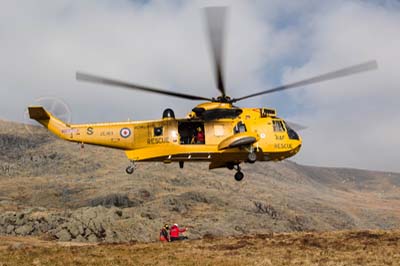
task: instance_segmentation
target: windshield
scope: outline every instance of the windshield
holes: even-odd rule
[[[299,140],[299,136],[285,121],[285,126],[287,130],[289,138],[292,139],[294,139]]]

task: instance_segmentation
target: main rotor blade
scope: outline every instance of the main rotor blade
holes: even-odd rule
[[[224,46],[225,32],[225,24],[226,20],[227,8],[225,7],[207,7],[204,9],[206,18],[208,34],[209,39],[212,53],[212,57],[214,66],[216,84],[219,91],[221,92],[222,96],[225,96],[225,89],[223,67]]]
[[[321,82],[351,75],[367,71],[373,70],[379,68],[377,63],[374,59],[373,61],[369,61],[361,64],[355,65],[317,76],[307,79],[286,85],[284,85],[271,89],[257,93],[252,94],[238,98],[232,99],[232,102],[235,102],[252,97],[284,90],[302,86]]]
[[[90,82],[94,83],[107,85],[116,86],[128,89],[132,89],[161,94],[175,97],[187,99],[192,100],[201,100],[212,101],[212,99],[207,98],[199,96],[192,95],[174,92],[162,90],[155,88],[147,87],[135,84],[117,80],[111,79],[90,74],[80,72],[76,72],[76,79],[80,81]]]
[[[303,125],[290,121],[285,120],[286,124],[291,128],[297,131],[299,131],[304,130],[308,128],[307,126]]]

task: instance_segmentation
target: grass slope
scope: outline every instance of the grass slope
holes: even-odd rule
[[[345,231],[338,232],[275,234],[261,234],[248,236],[221,238],[206,238],[199,240],[169,243],[154,243],[142,244],[138,243],[122,244],[93,244],[89,245],[51,242],[28,238],[0,237],[0,266],[27,265],[272,265],[276,266],[287,265],[394,265],[400,265],[400,231]]]

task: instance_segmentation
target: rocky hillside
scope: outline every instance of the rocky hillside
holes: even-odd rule
[[[142,163],[133,175],[126,175],[124,169],[129,164],[122,151],[86,145],[83,150],[78,144],[58,140],[41,127],[31,127],[28,132],[23,125],[0,121],[0,234],[15,235],[45,235],[55,239],[77,241],[153,241],[157,239],[159,228],[165,223],[178,223],[189,227],[188,237],[199,238],[206,236],[222,236],[258,233],[302,231],[321,231],[343,229],[383,229],[398,228],[400,224],[400,174],[357,170],[303,166],[288,161],[277,163],[258,163],[244,166],[245,179],[240,183],[233,180],[233,172],[223,169],[208,171],[208,164],[185,164],[185,169],[179,169],[178,164]]]

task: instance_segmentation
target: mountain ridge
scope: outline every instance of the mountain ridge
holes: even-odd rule
[[[141,163],[133,175],[125,175],[125,168],[129,163],[122,151],[87,145],[82,149],[79,144],[67,142],[56,138],[43,128],[34,126],[27,126],[17,123],[0,121],[0,212],[0,233],[16,235],[23,231],[17,223],[18,217],[23,216],[22,226],[32,230],[29,235],[48,233],[56,239],[65,238],[69,240],[94,241],[149,241],[157,239],[158,230],[166,222],[190,225],[189,237],[200,238],[205,235],[224,236],[257,233],[307,231],[325,231],[349,229],[398,229],[400,222],[400,173],[372,171],[358,169],[306,166],[287,161],[244,164],[245,180],[237,183],[233,178],[233,172],[226,169],[208,170],[207,163],[188,163],[180,170],[178,164]],[[43,212],[52,217],[47,230],[35,229],[36,216]],[[79,233],[73,228],[86,225],[91,220],[96,226],[91,232],[103,227],[103,233],[95,232],[89,234],[84,232]],[[135,236],[140,231],[145,231],[144,237]]]

